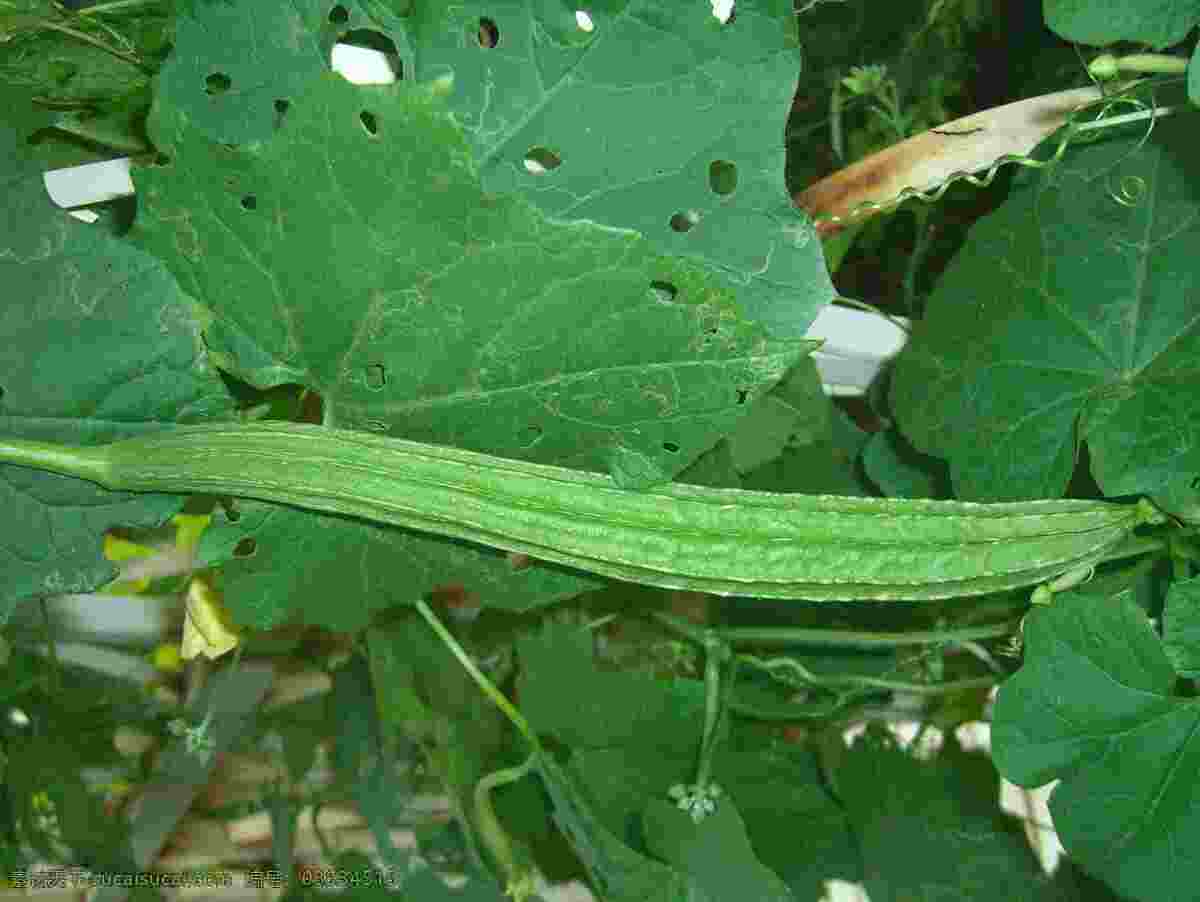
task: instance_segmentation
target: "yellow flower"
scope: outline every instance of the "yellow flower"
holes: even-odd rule
[[[149,656],[152,664],[157,670],[169,673],[178,673],[182,668],[182,658],[178,644],[172,643],[160,643]]]
[[[227,653],[237,646],[240,640],[240,635],[223,604],[218,591],[203,577],[193,577],[187,589],[186,612],[181,651],[183,659],[190,660],[201,654],[211,659],[215,659]]]
[[[106,533],[103,540],[103,555],[109,561],[119,563],[139,558],[149,557],[158,553],[157,549],[114,536]],[[120,595],[130,593],[135,594],[145,592],[149,586],[149,579],[142,579],[125,581],[118,579],[102,589],[105,594]]]

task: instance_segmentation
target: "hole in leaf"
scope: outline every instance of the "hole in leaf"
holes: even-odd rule
[[[242,208],[248,211],[254,211],[257,207],[257,199],[255,194],[248,194],[242,197],[240,204]]]
[[[345,33],[338,38],[338,43],[374,50],[384,55],[397,80],[401,80],[403,76],[403,67],[397,46],[393,40],[381,32],[373,29],[353,29]]]
[[[543,146],[535,146],[530,148],[524,156],[523,163],[527,171],[535,175],[540,175],[559,167],[562,161],[560,156],[553,151]]]
[[[673,454],[678,453],[680,449],[679,445],[673,442],[664,442],[662,446],[664,450],[668,452]]]
[[[528,568],[532,564],[533,560],[529,555],[519,552],[509,552],[506,557],[512,571],[520,571]]]
[[[169,166],[171,162],[171,157],[165,153],[159,152],[155,154],[154,161],[154,165],[161,167]]]
[[[257,543],[254,538],[248,537],[240,540],[235,546],[233,552],[234,557],[241,558],[248,558],[255,555],[257,548]]]
[[[329,14],[328,19],[331,24],[338,25],[345,24],[349,18],[349,13],[345,6],[338,4],[333,7]]]
[[[745,404],[748,398],[749,391],[744,389],[736,389],[736,401],[738,405]]]
[[[517,436],[520,447],[527,448],[532,446],[543,436],[543,429],[539,426],[531,424],[521,429]]]
[[[223,510],[226,520],[231,523],[238,522],[241,518],[241,514],[232,501],[230,501],[223,504]]]
[[[680,233],[690,231],[700,220],[699,212],[692,210],[676,212],[670,219],[670,225],[673,230]]]
[[[0,402],[2,402],[4,397],[5,391],[3,387],[0,387]]]
[[[662,303],[670,303],[674,301],[678,293],[676,286],[669,282],[657,280],[650,283],[650,288],[655,295],[657,300]]]
[[[285,99],[276,99],[273,104],[275,114],[274,123],[274,128],[279,129],[282,125],[284,118],[290,107],[290,102]]]
[[[714,0],[712,7],[712,13],[724,26],[733,23],[736,15],[735,0]]]
[[[223,94],[229,90],[232,84],[231,79],[226,74],[219,72],[214,72],[205,78],[205,89],[207,94],[215,96]]]
[[[709,168],[709,182],[711,190],[718,195],[725,196],[732,194],[736,190],[737,180],[737,168],[735,164],[726,160],[713,160]]]
[[[595,30],[595,25],[590,15],[585,10],[577,10],[575,13],[575,18],[579,29],[585,32],[591,32]]]
[[[386,384],[386,372],[385,367],[381,364],[373,364],[366,367],[365,372],[365,376],[367,387],[372,390],[381,390]]]
[[[1200,476],[1196,476],[1191,482],[1190,485],[1191,489],[1196,490],[1200,490]],[[0,392],[0,397],[2,397],[2,392]]]
[[[378,124],[377,117],[373,114],[367,111],[362,111],[359,115],[359,119],[367,133],[372,136],[376,136],[378,132]]]
[[[498,27],[493,19],[486,17],[481,17],[479,21],[478,32],[478,41],[480,46],[487,49],[494,48],[498,43],[500,36]]]

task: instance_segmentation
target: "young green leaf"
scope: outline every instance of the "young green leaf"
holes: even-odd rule
[[[176,422],[232,418],[233,402],[200,344],[189,301],[164,266],[144,252],[113,236],[107,222],[89,226],[68,217],[47,198],[40,162],[26,139],[37,119],[7,91],[0,91],[0,101],[12,101],[0,130],[5,202],[0,217],[0,282],[5,288],[0,310],[0,432],[6,436],[87,444],[128,436]],[[157,494],[130,496],[97,491],[86,483],[0,464],[0,505],[8,514],[0,520],[0,624],[7,620],[14,601],[35,595],[92,591],[114,578],[117,569],[102,556],[104,530],[116,522],[132,528],[156,526],[181,508],[183,498]]]
[[[1200,751],[1194,741],[1200,720],[1196,699],[1176,694],[1177,676],[1145,612],[1133,602],[1129,591],[1108,597],[1081,589],[1057,595],[1052,605],[1032,611],[1025,620],[1025,665],[1001,687],[993,727],[993,754],[1001,774],[1019,785],[1031,788],[1061,778],[1049,801],[1056,829],[1069,854],[1089,872],[1101,877],[1120,893],[1137,899],[1178,900],[1191,899],[1200,874],[1196,859],[1187,852],[1186,839],[1200,830],[1200,813],[1194,803],[1194,774],[1200,766]]]
[[[1195,121],[1183,117],[1159,121],[1147,139],[1143,127],[1109,139],[1073,147],[1055,168],[1020,173],[1005,205],[973,227],[968,243],[939,282],[924,319],[897,361],[892,397],[901,429],[918,450],[948,460],[957,497],[984,501],[1062,495],[1085,440],[1095,480],[1107,497],[1156,491],[1181,471],[1200,472],[1200,394],[1190,389],[1200,378],[1200,330],[1189,280],[1175,274],[1192,272],[1200,218],[1200,156],[1178,152],[1194,140]]]

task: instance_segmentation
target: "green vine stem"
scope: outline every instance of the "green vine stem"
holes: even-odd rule
[[[809,706],[791,705],[768,709],[755,705],[735,700],[730,702],[730,712],[743,718],[768,723],[793,723],[797,721],[828,721],[844,711],[853,699],[852,693],[838,693],[825,705],[819,708]]]
[[[887,320],[901,330],[907,335],[911,335],[911,327],[901,319],[880,309],[876,306],[867,302],[840,296],[834,299],[834,303],[871,313]]]
[[[140,69],[147,69],[145,63],[137,56],[114,47],[95,37],[79,30],[50,20],[35,17],[30,23],[36,28],[56,31],[97,48]]]
[[[40,603],[40,609],[44,638],[46,645],[48,668],[48,684],[51,698],[57,697],[60,691],[61,681],[61,670],[58,655],[57,643],[52,620],[46,598],[41,598]]]
[[[424,600],[419,599],[414,603],[417,610],[485,694],[493,701],[528,742],[537,755],[544,754],[538,737],[522,714],[490,680],[482,671],[442,623]]]
[[[491,789],[520,780],[540,764],[545,754],[538,738],[522,714],[480,669],[423,599],[415,601],[416,609],[480,688],[500,709],[527,741],[531,749],[530,755],[523,764],[491,773],[480,780],[474,791],[474,804],[476,827],[484,844],[505,873],[507,881],[506,892],[520,902],[533,893],[534,876],[532,866],[517,850],[495,814],[489,798]]]
[[[856,648],[865,650],[942,643],[955,643],[972,640],[1002,638],[1015,632],[1020,622],[1019,617],[997,623],[940,630],[886,632],[784,627],[757,627],[713,628],[717,635],[734,647],[808,646]],[[679,633],[684,625],[677,618],[655,614],[663,623]]]
[[[518,782],[535,769],[538,753],[534,750],[522,764],[489,773],[479,780],[474,789],[474,809],[477,828],[490,853],[505,873],[506,879],[506,894],[519,901],[527,898],[534,892],[536,881],[536,871],[524,850],[519,852],[499,820],[491,803],[490,794],[494,789]]]
[[[124,13],[133,10],[138,10],[150,7],[162,7],[162,0],[111,0],[111,2],[99,3],[77,10],[74,14],[80,17],[93,17],[108,14]]]
[[[85,118],[67,115],[58,117],[53,123],[53,127],[67,134],[126,155],[137,155],[146,153],[150,150],[150,146],[133,135],[123,135],[104,124],[97,125]]]
[[[821,676],[814,673],[792,658],[783,657],[767,659],[745,654],[736,656],[738,663],[759,669],[776,678],[782,677],[790,685],[806,688],[857,688],[910,693],[917,695],[940,695],[991,687],[997,682],[994,677],[969,678],[932,684],[854,675]]]
[[[713,813],[723,793],[722,788],[711,779],[714,758],[730,697],[733,679],[724,673],[733,658],[730,647],[711,630],[705,632],[701,640],[706,655],[705,674],[705,720],[699,755],[695,782],[691,784],[676,784],[668,789],[668,796],[697,823]]]

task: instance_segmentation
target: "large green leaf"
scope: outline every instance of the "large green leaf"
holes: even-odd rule
[[[1200,20],[1200,0],[1044,0],[1044,11],[1047,25],[1065,39],[1095,45],[1105,45],[1123,41],[1134,41],[1161,48],[1181,41]]]
[[[399,19],[380,8],[377,16],[367,15],[354,0],[339,3],[322,0],[298,0],[284,4],[259,4],[241,0],[183,4],[177,15],[174,52],[163,66],[156,84],[156,101],[178,112],[196,132],[218,142],[236,145],[268,141],[285,119],[289,106],[316,73],[329,70],[331,48],[346,29],[381,28],[390,36],[399,36]]]
[[[767,397],[779,402],[787,399],[786,390],[791,389],[790,404],[798,415],[793,421],[786,445],[778,456],[743,474],[743,488],[761,491],[862,496],[875,494],[860,475],[857,462],[869,435],[822,395],[819,377],[809,361],[803,361],[784,385]],[[802,401],[798,390],[804,382],[810,400]]]
[[[150,126],[160,147],[185,154],[168,167],[138,173],[147,200],[141,224],[157,252],[180,261],[215,316],[205,333],[219,360],[256,385],[299,380],[323,393],[328,422],[361,426],[402,421],[404,434],[521,456],[556,457],[560,462],[587,465],[578,445],[602,468],[614,431],[636,416],[643,431],[666,415],[677,429],[671,437],[643,436],[643,451],[674,473],[711,442],[719,427],[693,443],[677,432],[690,420],[736,417],[748,396],[720,390],[710,363],[738,359],[748,387],[769,385],[782,371],[761,354],[777,353],[781,364],[797,350],[763,345],[762,332],[740,316],[727,295],[718,300],[697,270],[659,259],[633,235],[582,223],[552,226],[523,204],[482,192],[470,171],[469,155],[449,116],[426,110],[409,122],[415,95],[403,88],[354,89],[311,68],[292,84],[275,138],[233,151],[204,140],[206,130],[194,127],[193,103],[173,108],[166,94]],[[450,410],[469,410],[491,425],[455,422]],[[569,420],[573,437],[564,439],[544,415]],[[178,48],[180,57],[211,52],[212,36],[201,45]],[[270,220],[287,212],[286,232],[273,233]],[[659,378],[629,382],[634,373],[651,371]],[[359,115],[364,112],[380,133],[371,135]],[[238,208],[242,200],[262,206],[256,212]],[[363,408],[392,408],[372,417]],[[301,82],[313,96],[296,97]],[[663,451],[667,439],[680,450]],[[616,394],[633,409],[613,403]]]
[[[503,551],[347,518],[319,516],[282,505],[241,499],[237,504],[236,522],[222,517],[201,538],[196,557],[201,566],[219,567],[219,585],[237,623],[262,629],[291,620],[349,632],[366,626],[374,612],[399,604],[409,604],[420,594],[436,587],[463,593],[475,603],[516,610],[558,602],[603,584],[602,580],[578,571],[539,563],[517,568]]]
[[[600,671],[593,662],[593,634],[586,628],[548,623],[539,635],[520,641],[519,651],[522,667],[517,689],[522,709],[539,730],[552,735],[561,742],[577,748],[651,746],[660,757],[673,753],[690,758],[698,746],[703,720],[703,699],[697,683],[688,680],[666,685],[650,674]]]
[[[663,3],[652,0],[606,0],[586,6],[593,28],[585,31],[575,14],[580,5],[562,0],[476,0],[457,4],[418,4],[408,22],[419,79],[452,70],[456,87],[449,101],[472,143],[487,191],[520,191],[552,215],[635,229],[657,250],[702,261],[735,287],[745,310],[779,337],[801,337],[821,307],[834,297],[813,227],[792,205],[784,183],[784,129],[801,65],[792,0],[741,0],[733,22],[722,26],[707,2]],[[492,34],[481,41],[481,24]],[[531,167],[525,160],[554,164]]]
[[[635,851],[618,839],[594,814],[591,803],[573,775],[547,754],[539,758],[538,770],[553,807],[555,822],[570,841],[602,899],[613,902],[718,902],[703,891],[690,876]]]
[[[650,800],[666,800],[670,785],[693,780],[703,721],[703,687],[698,681],[678,680],[667,683],[645,674],[600,670],[593,659],[593,635],[586,629],[551,623],[539,635],[520,642],[519,655],[522,665],[516,691],[523,711],[537,730],[550,735],[573,749],[567,771],[590,799],[590,812],[618,840],[638,851],[664,855],[670,847],[680,856],[665,856],[700,884],[712,890],[713,882],[692,859],[692,840],[706,842],[710,835],[683,836],[656,811],[653,825],[643,821]],[[770,742],[760,733],[743,732],[744,722],[718,747],[712,773],[745,824],[723,821],[716,834],[729,830],[740,835],[740,865],[768,887],[776,882],[766,869],[778,874],[799,898],[816,897],[825,878],[856,879],[859,866],[842,812],[827,792],[812,758],[796,746]],[[662,827],[653,843],[646,833]],[[729,893],[713,892],[713,899],[725,899]]]
[[[796,898],[785,883],[758,859],[747,835],[746,825],[732,800],[722,798],[713,813],[699,822],[663,797],[648,800],[643,816],[643,827],[650,850],[668,863],[691,876],[713,899],[752,898],[766,902],[782,902]]]
[[[844,756],[836,773],[839,789],[858,837],[866,872],[863,882],[872,902],[951,899],[975,902],[1007,902],[1019,899],[1055,898],[1016,821],[1000,811],[997,804],[999,780],[987,756],[964,752],[953,742],[932,761],[920,761],[895,746],[888,735],[869,730]]]
[[[1200,722],[1200,705],[1195,698],[1175,695],[1176,675],[1152,626],[1129,592],[1108,596],[1094,592],[1074,591],[1056,595],[1052,606],[1033,610],[1024,622],[1025,666],[1001,687],[993,727],[993,754],[1002,775],[1021,786],[1033,787],[1061,777],[1049,801],[1055,825],[1067,851],[1082,866],[1131,898],[1171,902],[1193,899],[1200,874],[1200,860],[1190,849],[1200,827],[1200,798],[1194,777],[1200,758],[1196,737]]]
[[[923,498],[949,498],[949,481],[944,461],[918,453],[907,444],[898,430],[893,428],[886,431],[875,432],[867,439],[862,452],[862,465],[867,476],[888,497]]]
[[[462,133],[433,90],[405,85],[359,88],[322,69],[294,81],[289,106],[272,139],[235,148],[208,139],[183,110],[160,101],[149,125],[168,162],[135,172],[141,199],[134,237],[165,260],[203,305],[206,347],[217,364],[259,388],[296,381],[321,394],[325,422],[520,458],[611,472],[624,483],[671,478],[733,427],[751,402],[803,355],[804,343],[774,341],[698,266],[662,256],[635,233],[584,222],[552,222],[527,202],[482,191]],[[279,580],[269,595],[312,609],[334,597],[337,586],[376,592],[389,580],[404,586],[406,599],[450,578],[477,590],[518,582],[522,589],[483,602],[519,607],[561,598],[568,586],[560,575],[514,581],[505,557],[478,549],[444,551],[444,541],[288,512],[259,521],[256,548],[273,559],[238,565],[256,572],[256,592]],[[311,603],[293,592],[311,566],[282,566],[299,546],[330,548],[329,566],[319,583],[326,600]],[[406,564],[427,554],[457,561],[451,571],[425,582],[430,563]],[[260,622],[276,620],[283,610],[259,593]],[[575,591],[592,584],[569,577]]]
[[[822,390],[822,383],[812,358],[807,358],[790,371],[771,392],[754,404],[727,440],[733,465],[739,473],[747,473],[777,458],[786,448],[818,444],[829,440],[832,433],[833,406]]]
[[[609,0],[587,6],[592,30],[581,28],[577,4],[554,0],[414,4],[411,12],[368,0],[307,1],[264,8],[241,1],[201,6],[179,20],[176,56],[163,68],[161,96],[213,140],[237,144],[269,140],[309,76],[328,67],[329,49],[339,39],[388,50],[402,78],[425,82],[452,75],[447,105],[463,128],[487,192],[522,194],[551,216],[637,230],[657,252],[683,255],[702,263],[736,294],[745,311],[781,338],[801,338],[821,307],[835,297],[812,226],[792,205],[784,183],[784,129],[801,65],[791,0],[742,0],[734,23],[723,27],[704,2],[661,5],[647,0]],[[252,5],[255,27],[244,27]]]
[[[163,266],[144,252],[115,237],[107,223],[88,225],[70,218],[49,200],[38,166],[26,144],[24,105],[14,102],[12,115],[0,128],[0,155],[7,163],[0,176],[5,202],[0,221],[0,280],[6,294],[0,309],[0,435],[88,445],[106,442],[175,424],[230,416],[232,405],[216,371],[207,364],[189,301]],[[112,579],[116,568],[102,557],[102,534],[112,526],[151,526],[162,522],[184,503],[178,495],[111,493],[83,481],[20,467],[1,465],[0,476],[0,623],[6,622],[15,602],[35,595],[89,591]]]
[[[902,429],[921,451],[948,459],[957,495],[970,500],[1007,500],[1061,496],[1074,468],[1079,440],[1087,440],[1094,477],[1107,496],[1151,492],[1167,484],[1178,472],[1200,472],[1200,330],[1195,308],[1195,249],[1200,233],[1200,157],[1185,150],[1194,140],[1194,124],[1185,118],[1160,122],[1143,145],[1144,126],[1120,138],[1073,148],[1059,165],[1020,178],[1005,206],[972,228],[970,240],[943,277],[914,336],[898,360],[892,397]]]

